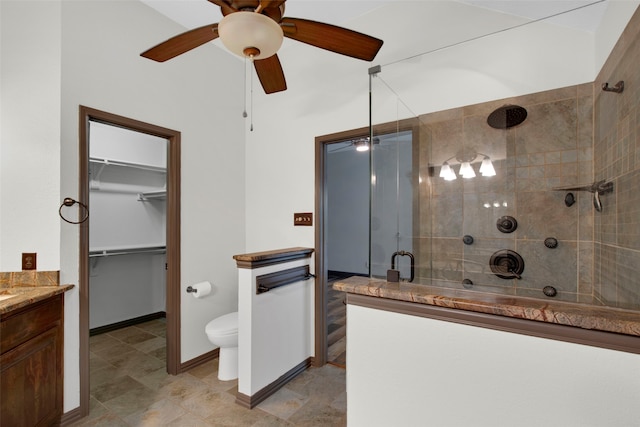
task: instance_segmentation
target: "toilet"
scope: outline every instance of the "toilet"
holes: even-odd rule
[[[222,381],[235,380],[238,376],[238,312],[233,312],[217,318],[209,322],[206,326],[205,331],[208,338],[211,343],[219,347],[219,360],[218,379]]]

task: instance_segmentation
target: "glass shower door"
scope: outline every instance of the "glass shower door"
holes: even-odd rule
[[[419,200],[416,193],[420,188],[421,177],[417,165],[418,156],[417,149],[417,121],[380,79],[372,77],[371,128],[371,158],[370,239],[370,273],[371,277],[384,279],[388,277],[395,281],[394,275],[401,281],[417,280],[419,274],[418,257],[420,242],[416,235],[419,215],[415,201]]]

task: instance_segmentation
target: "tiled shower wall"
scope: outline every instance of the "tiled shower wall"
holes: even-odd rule
[[[545,298],[541,288],[550,285],[558,290],[558,299],[636,309],[640,308],[640,130],[640,69],[640,12],[636,12],[595,82],[419,116],[420,142],[414,154],[419,158],[421,181],[414,226],[418,233],[416,276],[421,283],[460,288],[464,279],[473,281],[472,289]],[[492,273],[489,263],[492,253],[505,249],[515,250],[523,257],[525,266],[521,279],[502,279]],[[509,129],[494,129],[487,124],[487,118],[493,110],[508,103],[525,107],[529,115],[523,123]],[[588,185],[601,179],[614,180],[614,192],[601,196],[603,212],[594,210],[592,193],[573,191],[577,201],[572,207],[565,204],[566,192],[557,188]],[[495,177],[481,177],[478,170],[483,157],[479,154],[473,164],[477,177],[463,180],[458,174],[459,163],[454,157],[465,157],[474,151],[491,157],[497,173]],[[504,214],[515,217],[519,226],[512,234],[500,233],[495,224]],[[450,162],[459,178],[449,182],[439,177],[442,163],[453,156]],[[626,81],[623,94],[603,92],[600,85],[607,81],[611,87],[621,80]],[[546,248],[544,239],[555,237],[560,244],[554,249]],[[462,241],[464,235],[473,236],[473,244],[467,245]]]
[[[430,178],[420,187],[419,224],[420,235],[418,276],[435,285],[459,287],[464,279],[472,280],[472,289],[545,298],[542,289],[549,285],[558,289],[560,299],[589,302],[593,292],[593,212],[590,193],[574,193],[578,202],[568,208],[564,201],[567,191],[555,191],[558,187],[590,184],[593,180],[593,113],[593,93],[591,83],[425,115],[420,118],[421,141],[419,151],[421,176]],[[525,268],[520,279],[504,279],[493,274],[489,265],[492,254],[505,248],[515,251],[524,258]],[[490,112],[506,104],[515,104],[526,108],[528,115],[523,124],[507,129],[495,129],[486,124]],[[458,158],[478,153],[473,166],[477,177],[447,181],[439,177],[441,165],[447,158],[457,174],[459,169]],[[504,215],[515,217],[519,226],[513,233],[501,233],[496,222]],[[484,154],[492,159],[497,175],[492,177],[482,177],[478,170]],[[550,237],[560,242],[556,249],[548,249],[543,242]],[[463,243],[464,235],[473,237],[473,243],[469,245]]]
[[[606,207],[595,219],[595,265],[594,272],[596,296],[608,305],[626,308],[640,309],[640,112],[640,68],[640,11],[636,11],[594,84],[595,89],[594,152],[594,171],[596,180],[606,179],[614,181],[614,192],[602,197]],[[605,82],[612,86],[624,80],[624,91],[620,94],[601,91],[601,86]]]

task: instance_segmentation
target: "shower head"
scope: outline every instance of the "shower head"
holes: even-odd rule
[[[513,105],[505,105],[498,108],[489,115],[486,122],[492,127],[498,129],[507,129],[520,124],[527,118],[527,110],[521,106]]]

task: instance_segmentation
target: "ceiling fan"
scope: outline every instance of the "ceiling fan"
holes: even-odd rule
[[[143,57],[161,62],[171,59],[219,37],[226,48],[238,55],[251,59],[264,91],[268,94],[286,90],[286,80],[277,53],[285,37],[340,54],[372,62],[383,44],[382,40],[354,31],[329,24],[298,18],[284,17],[285,0],[207,0],[220,7],[223,17],[220,22],[193,29],[173,37],[142,53]]]

